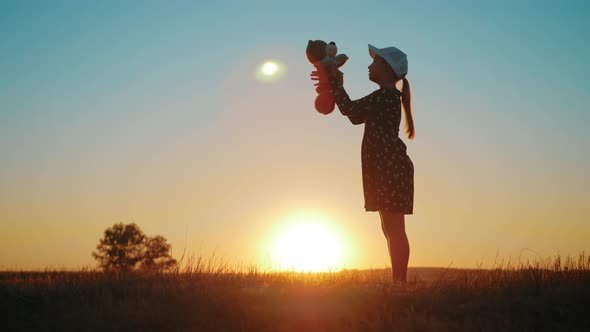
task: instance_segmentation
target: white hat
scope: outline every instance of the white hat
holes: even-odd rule
[[[398,77],[402,77],[406,75],[408,71],[408,66],[407,55],[397,48],[395,47],[388,47],[380,49],[368,44],[369,52],[372,58],[373,58],[377,55],[383,58],[391,67],[394,71]]]

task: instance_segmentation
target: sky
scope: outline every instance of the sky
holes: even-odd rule
[[[364,211],[359,151],[364,127],[351,125],[338,111],[324,116],[312,108],[316,94],[309,74],[313,69],[304,54],[309,38],[335,42],[349,60],[342,68],[345,89],[354,100],[377,89],[366,74],[371,61],[366,45],[399,47],[408,57],[416,138],[410,141],[400,132],[415,167],[414,214],[406,216],[406,228],[411,247],[409,267],[490,267],[503,260],[515,263],[558,255],[575,255],[589,250],[590,226],[590,140],[586,128],[590,123],[587,105],[590,69],[590,5],[583,1],[419,1],[313,2],[245,1],[241,2],[137,1],[0,1],[0,269],[78,268],[96,265],[91,255],[106,228],[116,223],[137,223],[147,235],[162,235],[171,243],[173,257],[185,253],[237,264],[266,264],[272,261],[273,243],[296,223],[320,223],[339,239],[344,268],[382,268],[390,265],[378,213]],[[282,77],[271,81],[260,81],[255,74],[263,63],[271,60],[281,65]]]

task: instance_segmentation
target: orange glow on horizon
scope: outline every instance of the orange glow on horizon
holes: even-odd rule
[[[277,270],[281,270],[301,272],[313,272],[336,271],[342,269],[344,258],[344,248],[342,240],[337,234],[323,219],[315,217],[301,217],[299,218],[293,218],[274,235],[271,245],[273,264]]]

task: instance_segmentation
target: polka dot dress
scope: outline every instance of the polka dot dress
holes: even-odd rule
[[[347,116],[353,124],[365,124],[361,150],[362,176],[366,211],[394,211],[413,215],[414,177],[414,166],[406,151],[406,144],[398,137],[401,118],[401,93],[395,88],[382,88],[360,99],[352,101],[344,89],[335,78],[331,82],[334,99],[341,113]]]

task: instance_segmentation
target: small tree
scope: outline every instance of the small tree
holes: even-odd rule
[[[165,238],[159,235],[154,237],[147,237],[135,223],[128,224],[118,223],[105,230],[103,238],[99,240],[99,243],[92,255],[98,262],[100,267],[105,271],[109,271],[128,272],[134,270],[139,265],[142,269],[157,270],[159,271],[168,269],[176,264],[176,260],[169,255],[170,247]]]
[[[158,235],[158,236],[145,238],[144,247],[143,259],[141,262],[141,268],[146,270],[157,271],[168,270],[176,264],[176,260],[169,255],[171,247],[163,236]]]
[[[145,238],[144,234],[135,223],[126,225],[119,223],[105,230],[104,237],[100,240],[95,252],[92,253],[93,257],[98,260],[100,267],[106,271],[119,271],[124,272],[132,270],[142,258],[142,244]]]

